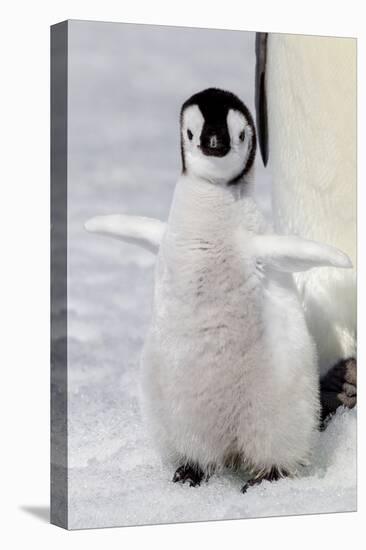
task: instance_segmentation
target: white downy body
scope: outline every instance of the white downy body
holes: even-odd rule
[[[270,470],[272,466],[294,473],[299,464],[308,458],[312,437],[318,425],[318,378],[315,346],[308,332],[303,313],[291,275],[271,268],[256,255],[256,237],[265,231],[265,225],[247,186],[222,187],[198,178],[183,176],[178,181],[167,227],[158,254],[153,318],[143,353],[142,363],[144,408],[154,436],[166,458],[178,464],[186,460],[198,462],[202,469],[219,468],[230,462],[240,463],[256,472]]]
[[[268,102],[269,160],[273,181],[273,211],[276,231],[285,234],[295,234],[304,238],[326,242],[345,251],[356,266],[356,43],[354,39],[275,34],[269,34],[266,79]],[[320,369],[322,375],[341,359],[356,356],[356,268],[351,270],[317,269],[297,274],[295,278],[305,309],[308,325],[317,345]]]

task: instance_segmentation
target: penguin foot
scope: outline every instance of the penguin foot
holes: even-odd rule
[[[349,408],[353,408],[356,404],[357,400],[357,361],[353,358],[339,361],[336,365],[332,367],[320,381],[321,401],[321,417],[322,423],[328,417],[335,412],[338,407],[342,405]]]
[[[281,478],[289,476],[287,472],[283,470],[280,472],[277,467],[273,467],[270,471],[265,474],[256,477],[248,480],[244,485],[241,490],[242,493],[245,494],[249,488],[260,484],[265,480],[272,482],[272,481],[276,481]]]
[[[204,473],[202,469],[196,464],[186,463],[178,468],[174,474],[172,481],[174,482],[187,483],[192,487],[199,486],[201,482],[204,477]]]

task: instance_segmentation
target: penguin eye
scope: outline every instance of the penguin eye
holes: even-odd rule
[[[240,141],[244,141],[245,135],[244,129],[239,135],[239,137]]]
[[[191,139],[192,141],[193,135],[193,134],[189,128],[187,131],[187,135],[190,141]]]

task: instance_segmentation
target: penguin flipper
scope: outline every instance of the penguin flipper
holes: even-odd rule
[[[349,257],[338,249],[332,246],[294,236],[278,235],[259,235],[254,238],[254,252],[257,258],[270,267],[276,270],[286,272],[296,272],[305,271],[314,267],[329,266],[344,268],[352,268],[352,263]]]
[[[258,32],[256,33],[255,50],[256,56],[255,79],[255,96],[256,122],[259,145],[264,165],[267,165],[269,153],[268,146],[268,126],[267,103],[266,78],[267,49],[268,33]]]
[[[125,215],[104,215],[102,216],[97,216],[88,220],[84,225],[85,229],[90,232],[112,237],[133,244],[138,245],[154,253],[158,252],[161,240],[166,228],[166,224],[159,220],[151,218]]]

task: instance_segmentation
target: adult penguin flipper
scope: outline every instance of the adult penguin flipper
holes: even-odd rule
[[[148,250],[153,253],[157,253],[167,224],[156,219],[136,216],[122,215],[104,215],[92,218],[83,225],[88,232],[96,233],[101,235],[108,236],[133,244],[138,245]]]
[[[267,108],[266,77],[267,49],[268,33],[257,32],[256,34],[255,49],[256,57],[255,80],[255,97],[256,119],[257,134],[261,153],[264,165],[267,164],[269,154],[268,145],[268,123]]]
[[[298,272],[307,270],[316,267],[328,266],[342,268],[352,268],[352,263],[349,257],[338,249],[334,247],[313,241],[294,236],[270,234],[271,235],[260,235],[253,238],[253,254],[266,265],[273,269],[284,272]]]

